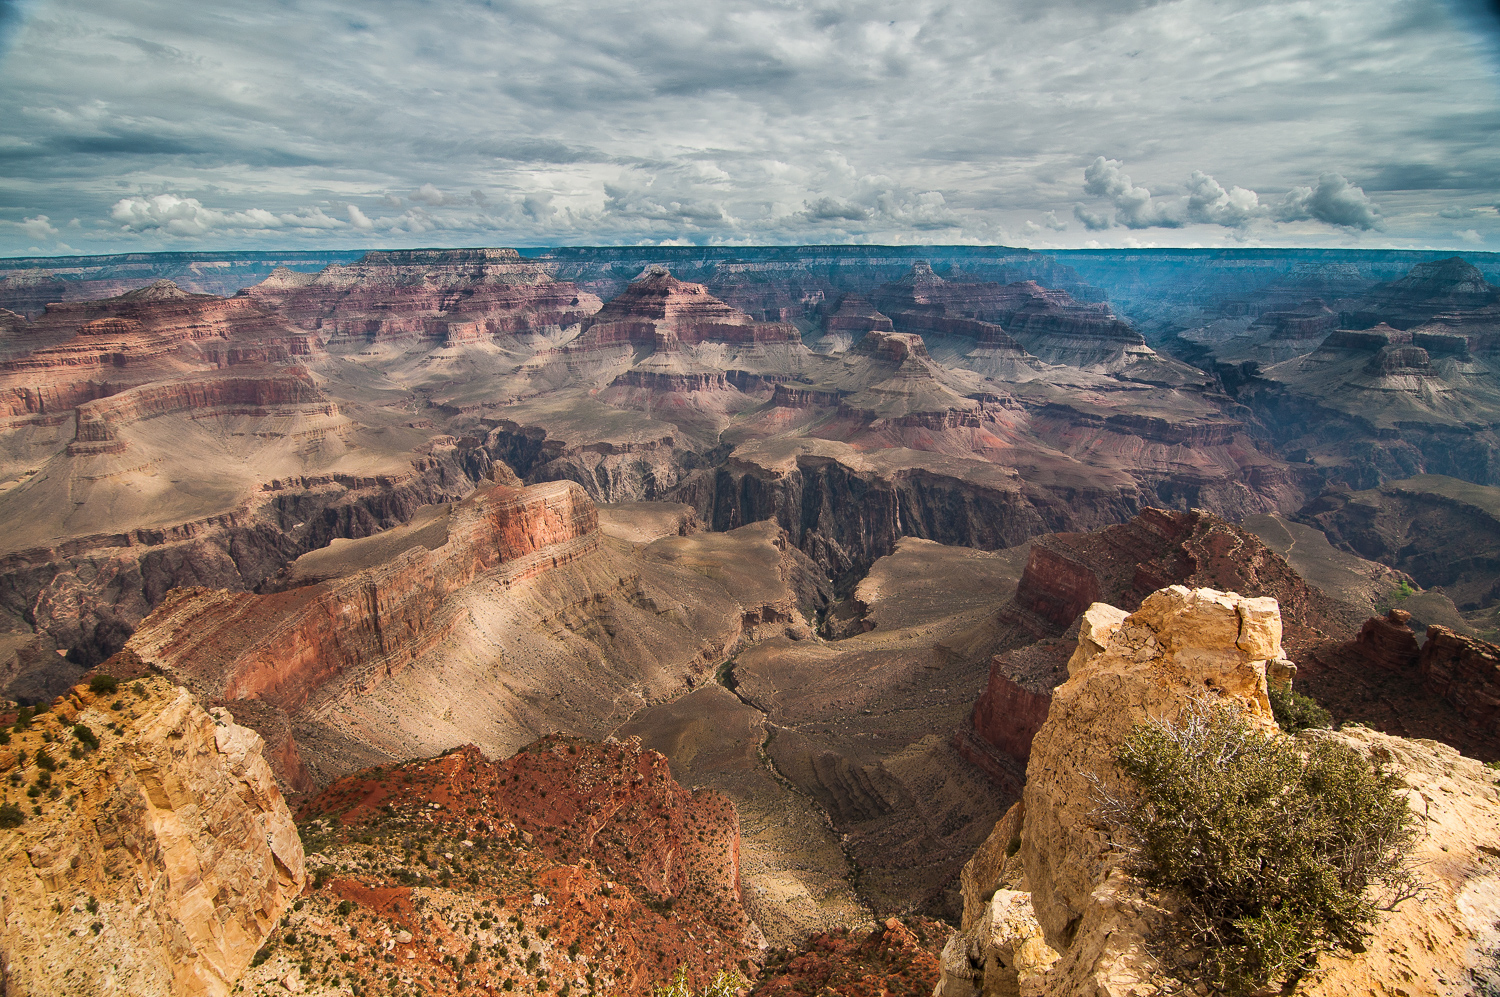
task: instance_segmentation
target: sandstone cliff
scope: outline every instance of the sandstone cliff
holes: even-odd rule
[[[1046,721],[1033,745],[1023,803],[1002,822],[965,872],[965,927],[947,945],[939,995],[989,994],[1114,995],[1176,992],[1185,982],[1173,979],[1154,955],[1151,938],[1159,919],[1168,916],[1123,869],[1095,810],[1096,779],[1112,790],[1122,781],[1112,755],[1133,725],[1149,718],[1175,719],[1196,696],[1237,703],[1252,724],[1274,732],[1266,697],[1267,674],[1282,657],[1282,622],[1275,600],[1173,585],[1150,595],[1133,615],[1099,602],[1087,611],[1065,683],[1057,689]],[[1335,739],[1401,774],[1426,833],[1416,850],[1428,891],[1379,923],[1365,953],[1324,959],[1298,991],[1310,994],[1387,993],[1461,995],[1484,972],[1500,931],[1500,838],[1500,795],[1494,774],[1442,744],[1408,741],[1356,728],[1303,735]]]
[[[253,731],[237,725],[226,711],[205,712],[190,694],[158,677],[142,677],[110,694],[94,694],[81,685],[0,750],[0,766],[10,778],[3,793],[24,806],[27,820],[16,830],[0,830],[0,980],[7,995],[226,995],[305,883],[302,842]],[[45,776],[54,788],[28,800],[18,786]],[[85,729],[99,742],[93,750],[77,732]],[[37,764],[43,754],[54,760],[55,773]]]

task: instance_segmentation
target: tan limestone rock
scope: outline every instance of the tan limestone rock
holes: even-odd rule
[[[33,759],[39,747],[58,760],[52,783],[63,791],[54,799],[44,792],[20,829],[0,831],[0,951],[6,995],[225,995],[306,881],[301,844],[293,821],[262,753],[260,738],[222,711],[206,712],[189,693],[157,677],[136,682],[141,692],[121,690],[119,711],[75,694],[76,718],[100,737],[100,748],[74,760],[68,750],[76,742],[59,715],[45,714],[17,739]],[[34,779],[34,762],[24,773]]]

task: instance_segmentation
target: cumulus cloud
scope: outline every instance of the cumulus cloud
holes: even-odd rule
[[[350,223],[356,228],[362,230],[369,230],[373,228],[373,223],[364,213],[360,208],[352,204],[348,204],[346,210]]]
[[[1212,177],[1201,171],[1194,171],[1189,178],[1186,210],[1188,219],[1194,222],[1214,224],[1232,228],[1245,226],[1259,212],[1259,200],[1255,191],[1236,186],[1227,191]]]
[[[1148,188],[1134,185],[1129,176],[1123,172],[1122,162],[1099,156],[1085,170],[1085,193],[1110,200],[1116,209],[1115,217],[1120,224],[1132,229],[1155,227],[1179,227],[1185,223],[1185,215],[1179,205],[1157,201]],[[1095,228],[1086,221],[1086,227]]]
[[[1060,219],[1055,210],[1047,211],[1043,217],[1042,226],[1057,232],[1062,232],[1067,230],[1069,226],[1067,222]]]
[[[1106,214],[1096,213],[1088,210],[1081,204],[1075,204],[1074,211],[1075,218],[1082,223],[1088,231],[1101,231],[1111,228],[1114,223],[1113,216]]]
[[[19,223],[19,227],[31,240],[44,241],[55,238],[60,231],[51,224],[48,215],[37,215],[39,216],[24,219]]]
[[[1455,220],[1471,218],[1476,216],[1478,212],[1472,208],[1461,206],[1449,206],[1438,211],[1438,216],[1445,219],[1451,219]]]
[[[149,197],[122,198],[111,207],[110,218],[124,231],[140,233],[153,231],[176,237],[195,238],[216,231],[253,231],[295,229],[324,231],[345,228],[350,224],[328,215],[320,208],[305,208],[278,214],[259,208],[228,212],[206,207],[195,198],[169,194],[160,194]]]
[[[425,183],[409,196],[409,199],[414,202],[431,206],[441,206],[447,202],[447,198],[437,187],[430,183]]]
[[[1353,185],[1339,173],[1330,172],[1320,175],[1317,188],[1297,187],[1288,192],[1276,210],[1275,216],[1282,221],[1315,220],[1346,228],[1367,230],[1383,228],[1383,221],[1379,209],[1360,187]]]
[[[1455,230],[1453,234],[1461,240],[1467,243],[1476,245],[1483,244],[1485,240],[1483,236],[1476,230],[1471,228],[1466,230]]]

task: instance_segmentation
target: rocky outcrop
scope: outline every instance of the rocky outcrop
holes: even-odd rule
[[[1382,321],[1400,329],[1410,329],[1443,314],[1485,309],[1500,300],[1500,289],[1487,283],[1481,270],[1456,256],[1440,260],[1418,263],[1404,277],[1374,287],[1347,318],[1355,324],[1372,325]]]
[[[625,345],[658,349],[665,342],[691,345],[712,342],[744,344],[801,342],[794,325],[756,322],[752,317],[711,295],[703,285],[679,281],[663,268],[657,268],[629,286],[585,322],[581,335],[568,346],[569,351],[585,351]]]
[[[1267,673],[1283,655],[1281,619],[1275,599],[1174,586],[1152,593],[1132,615],[1100,603],[1091,609],[1063,684],[1033,745],[1022,809],[1011,812],[966,870],[964,926],[946,948],[941,994],[1012,993],[1099,997],[1169,991],[1180,984],[1157,958],[1153,939],[1162,919],[1170,916],[1125,871],[1094,808],[1099,790],[1117,791],[1121,778],[1112,755],[1134,725],[1149,719],[1172,720],[1203,696],[1236,704],[1252,726],[1274,733],[1267,698]],[[1500,870],[1494,860],[1500,801],[1493,774],[1441,744],[1408,741],[1357,728],[1342,732],[1316,731],[1306,737],[1336,739],[1400,775],[1427,833],[1415,855],[1428,889],[1421,901],[1408,901],[1378,923],[1365,951],[1327,958],[1301,983],[1300,994],[1389,993],[1397,986],[1422,995],[1461,994],[1500,936],[1494,917]],[[999,858],[1000,837],[1015,860]]]
[[[919,997],[930,993],[939,976],[936,949],[947,927],[926,918],[887,919],[871,930],[821,932],[811,936],[799,950],[772,953],[763,974],[750,992],[750,997],[784,997],[812,993],[853,997]]]
[[[497,570],[513,583],[593,550],[598,544],[596,509],[576,483],[549,483],[522,489],[495,487],[475,495],[447,511],[446,541],[432,549],[419,542],[389,560],[336,579],[265,596],[204,589],[177,589],[144,623],[126,650],[219,699],[259,698],[284,709],[297,709],[336,675],[357,674],[366,692],[443,638],[458,619],[444,608],[448,595]]]
[[[62,301],[68,284],[49,271],[36,269],[8,272],[0,281],[0,308],[25,316],[35,316],[42,313],[48,303]]]
[[[1445,627],[1434,625],[1428,628],[1426,640],[1421,649],[1418,665],[1423,682],[1428,691],[1445,699],[1469,722],[1477,729],[1495,730],[1500,723],[1500,646],[1458,634]]]
[[[313,883],[243,983],[246,990],[284,991],[290,978],[313,994],[372,988],[392,968],[435,997],[472,994],[475,987],[498,992],[587,992],[597,987],[633,997],[646,997],[681,966],[691,987],[700,988],[726,967],[753,971],[764,944],[740,901],[738,824],[734,806],[716,791],[687,789],[674,780],[663,757],[632,740],[599,742],[549,735],[507,758],[490,759],[472,746],[350,774],[298,808],[300,828],[320,848],[307,859]]]
[[[55,789],[37,796],[37,810],[17,830],[0,830],[0,964],[6,995],[176,995],[196,997],[226,996],[306,882],[302,842],[253,731],[237,725],[227,711],[206,712],[190,694],[158,677],[142,677],[110,694],[94,694],[81,685],[0,750],[0,765],[14,778],[4,792],[28,805],[14,777],[36,784],[45,775],[68,789],[66,800]],[[68,757],[67,745],[88,746],[77,732],[86,729],[99,745]],[[56,760],[55,776],[36,765],[43,752]]]

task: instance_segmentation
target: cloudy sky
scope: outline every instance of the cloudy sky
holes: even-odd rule
[[[345,3],[279,0],[0,0],[0,254],[334,246],[537,245],[644,243],[995,243],[1038,247],[1240,245],[1381,246],[1500,250],[1500,36],[1493,0],[758,0],[587,2],[560,0]]]

